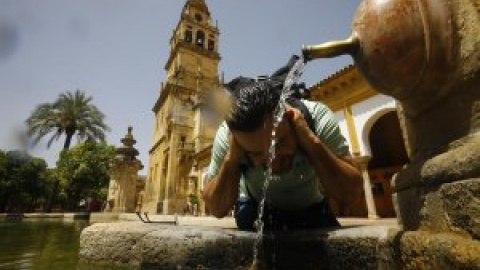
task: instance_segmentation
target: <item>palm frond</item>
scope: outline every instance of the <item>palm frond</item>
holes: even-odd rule
[[[58,141],[58,140],[61,136],[64,133],[59,129],[58,128],[57,132],[52,135],[47,144],[48,147],[50,147],[53,142],[54,141]]]
[[[53,134],[48,141],[47,146],[50,147],[52,143],[60,138],[64,134],[69,136],[76,134],[79,139],[83,140],[87,138],[93,139],[104,140],[105,136],[104,132],[111,130],[104,122],[105,115],[92,103],[93,98],[87,95],[78,89],[74,92],[68,92],[60,94],[56,100],[52,103],[45,103],[38,105],[26,122],[28,129],[27,133],[29,137],[33,137],[36,144],[44,137],[53,132]]]

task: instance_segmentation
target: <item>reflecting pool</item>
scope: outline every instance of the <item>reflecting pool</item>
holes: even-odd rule
[[[22,221],[0,222],[0,269],[14,269],[29,270],[33,269],[38,270],[42,269],[59,270],[77,269],[77,265],[79,244],[79,237],[82,229],[88,226],[88,221],[73,221],[69,222],[62,219],[49,219],[35,220],[25,219]]]

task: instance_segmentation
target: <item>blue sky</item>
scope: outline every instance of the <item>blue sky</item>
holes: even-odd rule
[[[107,135],[108,143],[118,146],[129,125],[133,125],[133,133],[136,139],[141,161],[148,167],[148,151],[152,143],[154,114],[151,110],[159,94],[159,87],[165,76],[164,66],[169,54],[168,43],[185,1],[178,0],[0,0],[0,150],[26,149],[34,156],[45,158],[50,166],[54,166],[63,143],[63,138],[47,150],[45,141],[35,146],[22,144],[22,134],[25,130],[24,121],[39,103],[52,102],[61,93],[78,89],[93,97],[93,104],[106,114],[106,122],[112,129]],[[346,38],[350,34],[353,16],[360,2],[356,0],[296,0],[206,0],[214,21],[218,21],[220,32],[220,72],[224,72],[227,81],[239,75],[252,76],[271,73],[287,62],[292,54],[299,54],[302,44],[313,44]],[[307,65],[303,78],[308,87],[353,62],[349,56],[312,62]]]

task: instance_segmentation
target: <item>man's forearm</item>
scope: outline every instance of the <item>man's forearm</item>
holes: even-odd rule
[[[235,203],[238,196],[239,189],[240,171],[238,163],[225,159],[219,172],[207,185],[203,193],[203,198],[205,202],[206,206],[213,215],[219,218],[224,217],[232,208]]]
[[[336,199],[346,204],[350,204],[357,200],[361,192],[362,184],[362,180],[360,172],[354,164],[350,163],[343,159],[336,156],[317,138],[312,142],[312,146],[307,153],[315,169],[317,175],[321,181],[328,193],[332,195]]]

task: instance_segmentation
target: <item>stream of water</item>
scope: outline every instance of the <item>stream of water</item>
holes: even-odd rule
[[[276,131],[282,120],[286,110],[286,99],[293,94],[292,86],[299,80],[303,73],[305,66],[305,62],[303,57],[299,57],[288,74],[285,80],[279,102],[273,113],[273,126],[271,136],[271,142],[269,148],[268,168],[265,173],[265,179],[262,198],[259,204],[259,208],[257,222],[258,220],[257,234],[254,249],[254,260],[251,269],[257,269],[259,263],[259,250],[261,247],[264,236],[265,238],[263,217],[264,213],[265,201],[268,194],[268,189],[270,182],[275,180],[278,176],[275,176],[272,172],[272,163],[275,157],[276,135]],[[275,265],[275,255],[273,252],[271,265]]]

